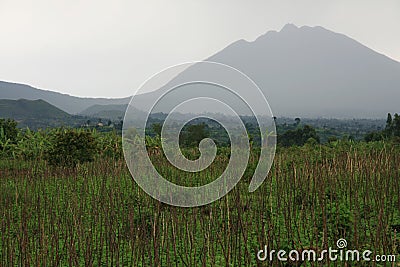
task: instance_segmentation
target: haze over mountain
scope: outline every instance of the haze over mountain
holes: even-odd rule
[[[95,117],[102,118],[117,119],[121,120],[124,116],[124,114],[128,105],[128,104],[115,105],[109,104],[111,105],[94,105],[86,109],[79,113],[79,115]]]
[[[332,32],[321,27],[312,27],[304,26],[299,28],[289,23],[279,32],[271,31],[252,42],[239,40],[206,60],[227,64],[238,69],[253,79],[264,93],[268,100],[275,116],[332,117],[338,118],[367,117],[384,117],[389,112],[398,112],[400,93],[400,63],[393,60],[370,49],[345,35]],[[195,65],[183,72],[160,90],[164,91],[183,80],[197,80],[196,76],[199,72]],[[145,103],[149,95],[143,95],[138,102]],[[173,99],[179,99],[179,94],[174,94]],[[192,106],[193,111],[202,107]]]
[[[400,63],[374,51],[354,40],[342,34],[335,33],[321,27],[297,27],[289,23],[280,32],[272,31],[268,32],[251,43],[241,39],[205,60],[227,64],[243,72],[255,81],[267,98],[275,116],[329,117],[344,118],[362,117],[369,118],[383,118],[389,112],[398,112],[398,99],[400,99]],[[94,105],[124,105],[129,102],[129,98],[119,99],[102,99],[78,98],[51,92],[35,89],[29,86],[0,82],[0,98],[16,99],[20,98],[37,99],[41,98],[58,107],[70,113],[79,113]],[[138,96],[138,109],[148,104],[149,99],[154,95],[160,95],[173,85],[178,84],[180,80],[196,79],[198,67],[194,65],[181,73],[165,86],[156,91]],[[178,102],[200,94],[209,95],[215,89],[198,86],[184,93],[174,93],[169,98]],[[203,111],[204,107],[192,105],[192,112]],[[160,105],[158,111],[165,111],[169,109]],[[113,110],[108,107],[104,110]]]
[[[321,27],[305,27],[298,28],[294,25],[288,24],[279,32],[269,32],[250,43],[242,40],[235,43],[207,60],[224,63],[239,69],[252,78],[260,87],[268,99],[272,109],[276,115],[294,116],[298,115],[310,117],[320,116],[337,117],[384,117],[387,112],[398,112],[400,93],[400,63],[393,60],[372,50],[344,35],[332,32]]]

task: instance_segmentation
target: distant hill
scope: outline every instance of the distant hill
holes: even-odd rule
[[[27,99],[12,100],[0,99],[0,118],[10,118],[16,120],[20,127],[28,127],[32,129],[45,128],[55,126],[71,126],[83,123],[86,119],[84,117],[74,116],[67,113],[43,100],[25,100]]]
[[[29,100],[36,100],[41,99],[57,107],[62,110],[71,114],[77,114],[90,107],[90,106],[97,105],[120,104],[125,104],[129,103],[130,98],[109,99],[105,98],[82,98],[45,90],[38,89],[27,85],[0,81],[0,99],[6,99],[17,100],[22,98]]]
[[[40,99],[38,100],[28,100],[24,99],[14,100],[10,100],[0,99],[0,117],[9,117],[18,120],[26,118],[41,118],[39,117],[48,118],[61,119],[70,117],[71,115],[52,105]]]
[[[123,105],[95,105],[90,107],[79,113],[79,115],[88,116],[94,117],[111,119],[116,120],[120,120],[124,118],[125,113],[127,106],[127,104]]]

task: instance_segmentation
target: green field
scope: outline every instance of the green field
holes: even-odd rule
[[[272,169],[262,186],[252,194],[247,191],[257,158],[251,157],[246,173],[239,183],[227,196],[207,206],[196,208],[179,208],[165,205],[153,199],[140,189],[131,177],[122,156],[119,137],[111,134],[96,134],[99,152],[94,161],[70,166],[50,166],[41,148],[46,145],[45,133],[30,133],[29,141],[12,148],[20,154],[0,159],[0,266],[252,266],[285,265],[276,260],[272,262],[259,262],[256,253],[266,245],[270,249],[300,250],[312,248],[319,251],[331,246],[336,248],[336,240],[343,237],[348,241],[348,249],[369,249],[375,254],[400,255],[400,148],[393,143],[383,141],[370,143],[346,141],[337,141],[325,145],[307,144],[302,147],[278,148]],[[228,158],[228,152],[221,150],[211,168],[195,177],[206,182],[224,168]],[[164,164],[161,153],[151,153],[153,160],[159,162],[160,171],[173,181],[178,175],[178,171]],[[343,266],[344,262],[329,263],[333,266]],[[363,266],[371,266],[370,263],[358,263]],[[330,264],[321,261],[317,266]],[[193,180],[189,184],[200,182]]]

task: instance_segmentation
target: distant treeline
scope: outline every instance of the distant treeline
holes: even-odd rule
[[[386,123],[386,125],[384,129],[380,131],[376,131],[368,133],[365,137],[365,141],[369,142],[372,141],[390,140],[393,139],[397,141],[400,139],[400,117],[396,112],[393,117],[390,113],[388,113]]]
[[[121,158],[122,154],[122,140],[121,136],[122,122],[114,123],[110,121],[104,125],[100,120],[95,124],[90,122],[79,128],[55,128],[44,130],[32,131],[28,129],[19,129],[16,121],[9,119],[0,119],[0,157],[25,158],[47,158],[50,163],[60,164],[70,164],[74,165],[78,163],[93,160],[94,155],[100,155]],[[296,118],[293,122],[276,123],[277,135],[277,145],[283,147],[311,145],[341,141],[358,142],[364,141],[368,142],[375,141],[393,141],[400,144],[400,116],[388,114],[386,126],[379,130],[371,131],[360,138],[342,132],[338,135],[328,136],[330,127],[316,128],[307,124],[303,124],[301,118]],[[179,139],[181,148],[197,148],[201,140],[205,138],[212,138],[218,147],[230,147],[229,137],[225,129],[216,121],[205,119],[192,121],[183,127]],[[163,120],[159,118],[148,125],[146,132],[146,143],[150,149],[158,149],[162,147],[160,138]],[[261,143],[261,134],[257,124],[249,118],[245,123],[249,141],[252,147],[259,147]]]

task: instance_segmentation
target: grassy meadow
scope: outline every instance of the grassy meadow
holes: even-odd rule
[[[72,166],[52,166],[39,149],[45,142],[40,133],[31,133],[24,156],[4,157],[0,161],[0,266],[271,266],[290,266],[290,263],[257,261],[257,252],[266,245],[269,249],[301,249],[313,248],[319,251],[330,246],[335,248],[338,238],[345,238],[350,249],[368,249],[377,254],[400,254],[400,147],[383,141],[370,143],[346,141],[337,141],[324,145],[310,144],[300,147],[278,148],[272,169],[262,186],[252,193],[248,193],[248,186],[257,158],[251,157],[246,173],[237,186],[225,197],[209,205],[196,208],[181,208],[169,206],[154,200],[139,188],[132,178],[121,153],[118,137],[104,134],[99,140],[100,152],[92,161]],[[224,168],[229,154],[222,151],[218,155],[215,164],[198,178],[207,180]],[[172,180],[178,175],[177,171],[162,163],[158,168]],[[314,265],[344,266],[342,262],[333,263],[323,262]],[[153,160],[162,162],[162,154],[151,153]],[[29,152],[36,148],[38,152],[32,156]],[[359,266],[370,266],[370,263],[359,263]],[[43,144],[33,145],[41,140]]]

